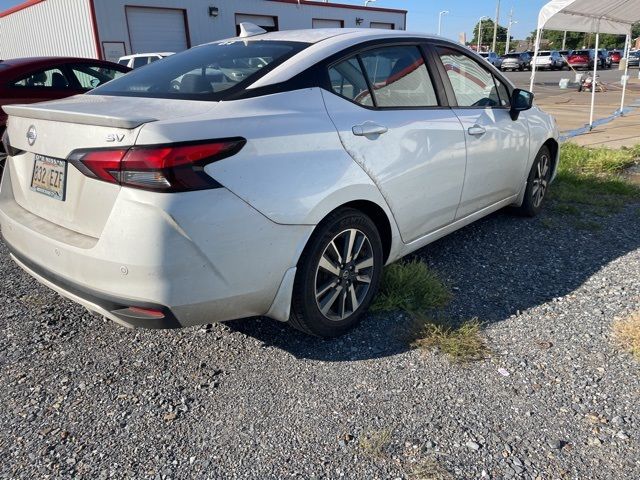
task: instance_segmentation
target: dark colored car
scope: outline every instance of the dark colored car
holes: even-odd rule
[[[628,66],[631,67],[639,67],[640,65],[640,51],[630,52],[629,57]]]
[[[612,66],[612,59],[610,54],[608,50],[604,49],[599,49],[598,51],[599,67],[603,69],[610,69]]]
[[[33,103],[49,100],[53,100],[84,93],[130,71],[128,67],[106,61],[92,59],[60,57],[40,57],[36,58],[21,58],[6,60],[0,60],[0,137],[4,133],[7,117],[1,107],[5,105]],[[4,150],[0,145],[0,175],[2,169],[4,157]]]
[[[509,53],[502,56],[501,71],[514,70],[518,70],[522,71],[531,69],[531,64],[532,58],[528,52],[522,52],[518,53]]]
[[[619,64],[622,58],[622,52],[621,52],[617,50],[613,50],[609,52],[612,64]]]
[[[595,50],[574,50],[568,57],[568,62],[571,67],[575,69],[590,69],[594,67],[595,54]]]

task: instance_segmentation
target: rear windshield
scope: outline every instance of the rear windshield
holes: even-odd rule
[[[544,56],[550,56],[551,52],[546,51],[542,51],[538,52],[538,54],[539,57]]]
[[[573,55],[589,55],[590,53],[590,51],[588,50],[577,50],[572,52]]]
[[[200,46],[168,57],[161,62],[152,63],[93,90],[90,94],[198,100],[219,100],[232,90],[241,89],[250,84],[268,71],[310,45],[305,43],[257,40],[228,40]]]
[[[503,58],[519,58],[521,54],[519,53],[511,53],[503,55]]]

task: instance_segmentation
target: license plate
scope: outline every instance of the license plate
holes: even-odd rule
[[[65,160],[58,159],[36,154],[35,159],[31,183],[31,190],[41,193],[57,200],[64,201],[65,199],[67,164]]]

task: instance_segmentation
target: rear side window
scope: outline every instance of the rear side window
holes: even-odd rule
[[[438,53],[451,84],[459,107],[498,107],[502,106],[495,81],[493,75],[486,70],[479,63],[467,56],[454,50],[446,48],[438,48]]]
[[[130,72],[126,75],[92,91],[91,94],[201,100],[221,100],[228,91],[237,86],[241,88],[310,45],[308,43],[242,39],[225,41],[199,46],[166,58],[161,62],[150,63],[144,68]],[[145,56],[144,61],[149,61]]]
[[[436,94],[423,58],[418,47],[408,46],[404,47],[390,47],[366,52],[361,57],[378,107],[429,107],[438,105]]]
[[[12,83],[11,86],[21,88],[31,88],[64,89],[71,88],[70,82],[60,68],[52,68],[32,73],[17,80]]]
[[[372,106],[383,108],[430,107],[438,106],[438,100],[428,71],[421,53],[417,46],[394,46],[368,50],[357,56],[342,62],[330,68],[329,73],[332,89],[336,93],[365,106]],[[363,72],[359,62],[365,67]]]
[[[148,64],[148,60],[149,61],[148,57],[136,57],[134,58],[133,69],[138,68]]]
[[[330,68],[329,73],[332,90],[339,95],[362,105],[369,106],[373,106],[373,102],[371,96],[366,80],[357,58],[353,57]]]

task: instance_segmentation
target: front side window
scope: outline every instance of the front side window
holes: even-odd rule
[[[223,98],[226,91],[258,77],[263,73],[306,48],[310,44],[299,42],[292,42],[244,39],[240,40],[223,41],[200,46],[166,58],[161,62],[154,62],[143,68],[132,72],[92,91],[91,94],[201,100],[219,100]]]
[[[70,82],[60,68],[52,68],[32,73],[13,82],[11,85],[18,88],[35,88],[39,89],[43,88],[52,89],[64,89],[71,88]]]
[[[99,65],[83,64],[71,65],[70,68],[73,74],[76,78],[82,89],[93,89],[107,82],[124,75],[125,74],[117,70]]]
[[[444,48],[438,48],[438,53],[446,72],[454,92],[459,107],[501,107],[501,102],[493,75],[477,62],[469,57],[455,50]]]

